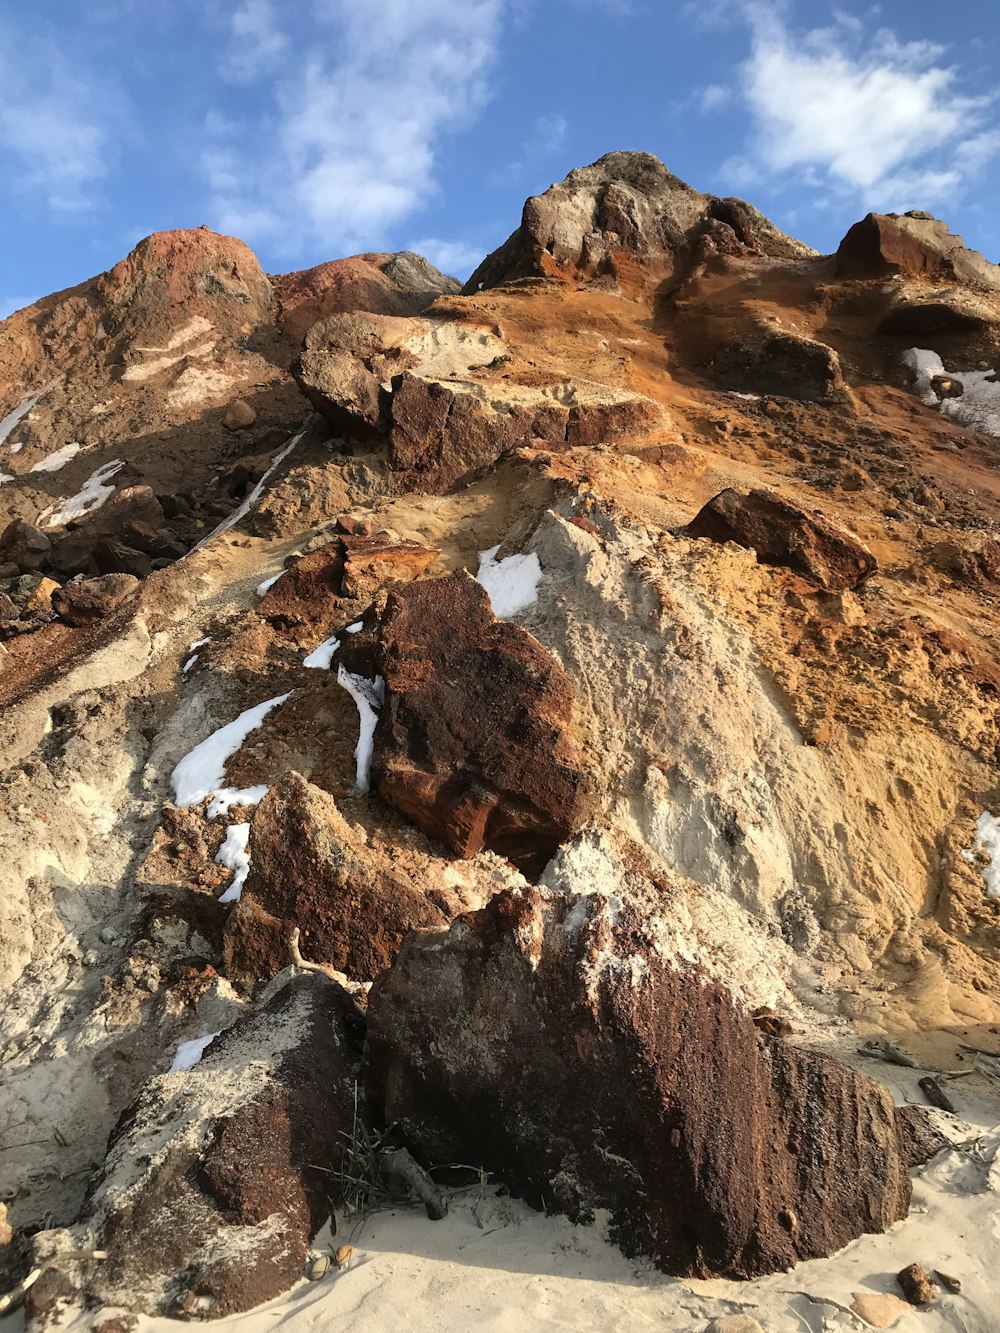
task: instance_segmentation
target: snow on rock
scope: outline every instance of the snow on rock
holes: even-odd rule
[[[939,407],[941,413],[968,427],[1000,437],[1000,380],[995,370],[946,371],[939,354],[926,349],[912,348],[903,353],[902,363],[915,374],[915,391],[925,404]],[[932,382],[936,376],[945,376],[962,386],[962,393],[955,397],[947,397],[939,401]]]
[[[78,520],[100,508],[116,489],[108,482],[126,464],[121,460],[112,460],[97,469],[74,496],[67,498],[53,513],[53,507],[46,509],[39,518],[39,522],[50,528]]]
[[[265,783],[241,789],[229,787],[219,789],[215,794],[207,809],[207,817],[212,820],[226,813],[234,806],[240,808],[258,805],[270,788]]]
[[[171,1073],[186,1072],[198,1064],[206,1048],[221,1033],[215,1032],[179,1044],[169,1071]]]
[[[256,596],[263,597],[270,588],[281,578],[285,571],[282,570],[261,582],[256,589]]]
[[[364,627],[363,622],[359,621],[346,627],[346,632],[352,634],[359,633]]]
[[[330,669],[333,656],[340,646],[340,640],[335,634],[323,642],[304,659],[303,666],[311,668]]]
[[[32,473],[45,472],[56,472],[75,457],[81,450],[81,445],[77,442],[70,442],[57,451],[36,463],[28,470]]]
[[[358,709],[360,721],[359,739],[355,748],[356,767],[356,786],[366,793],[369,789],[369,777],[374,745],[373,740],[379,712],[384,702],[384,681],[377,675],[373,681],[347,671],[341,665],[338,669],[338,682],[353,698]]]
[[[32,395],[27,396],[0,421],[0,443],[4,443],[12,431],[36,404],[51,385]]]
[[[497,562],[496,556],[499,549],[498,545],[481,553],[479,568],[476,578],[488,593],[495,616],[500,619],[507,618],[524,610],[536,602],[538,585],[542,575],[541,565],[535,552],[511,555]]]
[[[974,844],[965,854],[967,860],[973,860],[976,853],[982,853],[989,857],[989,864],[983,867],[982,873],[986,886],[987,897],[1000,899],[1000,818],[984,811],[976,821]]]
[[[209,542],[234,526],[246,516],[261,497],[270,478],[280,464],[291,452],[302,438],[304,432],[299,432],[276,456],[258,483],[237,509],[223,520],[212,532],[198,542],[193,551],[200,550]]]
[[[174,769],[171,778],[177,806],[186,807],[198,804],[208,796],[220,792],[224,788],[226,763],[231,756],[236,753],[249,733],[260,725],[267,713],[287,700],[289,691],[246,710],[235,719],[211,734],[183,758]]]
[[[192,642],[188,647],[187,652],[193,654],[185,663],[182,669],[183,674],[187,674],[196,663],[199,655],[197,650],[206,644],[210,642],[210,636],[206,636]]]
[[[218,864],[234,871],[234,876],[229,886],[219,899],[220,903],[231,903],[239,900],[250,868],[250,858],[248,848],[250,822],[231,824],[215,859]]]

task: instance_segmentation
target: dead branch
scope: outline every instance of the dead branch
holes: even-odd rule
[[[381,1150],[377,1156],[381,1170],[387,1177],[395,1177],[403,1181],[424,1204],[428,1217],[434,1220],[441,1220],[447,1213],[447,1204],[440,1191],[428,1174],[415,1160],[405,1148]]]

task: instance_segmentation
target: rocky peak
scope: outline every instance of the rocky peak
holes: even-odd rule
[[[700,193],[672,174],[656,156],[646,153],[613,151],[586,167],[575,169],[563,180],[525,203],[520,228],[496,251],[486,258],[464,287],[467,293],[529,277],[562,277],[573,280],[601,277],[635,283],[637,279],[671,276],[689,256],[696,238],[705,227],[729,230],[733,247],[750,253],[799,258],[813,252],[781,233],[754,208],[740,200],[723,200]],[[646,272],[637,276],[631,269],[637,261]]]
[[[837,251],[837,271],[840,276],[859,278],[883,278],[897,275],[965,284],[1000,292],[1000,266],[989,262],[981,254],[966,247],[961,237],[951,233],[948,224],[923,211],[915,210],[902,215],[870,213],[847,232]]]

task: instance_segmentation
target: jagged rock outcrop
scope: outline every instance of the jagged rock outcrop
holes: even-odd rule
[[[395,867],[391,858],[366,845],[363,831],[347,822],[333,797],[291,772],[267,794],[250,823],[250,875],[225,927],[226,975],[248,985],[274,976],[289,963],[289,934],[296,925],[301,931],[303,956],[327,964],[355,981],[370,981],[391,965],[408,930],[445,925],[458,914],[484,902],[489,893],[449,886],[437,880],[431,865],[424,876],[414,875],[412,866]]]
[[[685,536],[707,538],[719,542],[731,541],[754,550],[763,563],[784,566],[801,574],[829,592],[853,588],[876,571],[877,563],[874,556],[856,537],[817,513],[809,513],[796,504],[765,490],[755,490],[745,494],[728,488],[708,501],[684,530]]]
[[[132,1312],[190,1318],[217,1318],[242,1312],[283,1292],[301,1278],[310,1241],[336,1203],[336,1173],[354,1117],[362,1033],[349,998],[333,981],[311,975],[293,979],[260,1008],[214,1039],[191,1070],[151,1078],[120,1120],[88,1197],[82,1232],[110,1257],[92,1270],[84,1298]],[[33,1288],[28,1312],[40,1320],[67,1291],[65,1278],[53,1269]]]
[[[587,167],[574,170],[562,181],[526,201],[520,227],[475,270],[464,289],[468,293],[530,277],[563,277],[573,281],[603,276],[633,284],[675,274],[690,257],[702,228],[726,231],[729,248],[740,253],[800,259],[813,252],[781,233],[752,206],[739,200],[714,198],[697,192],[667,170],[660,160],[649,153],[611,152]]]
[[[845,384],[838,355],[831,347],[817,340],[787,333],[778,333],[764,329],[754,331],[736,341],[719,348],[712,359],[711,372],[713,379],[728,390],[786,396],[805,401],[821,400],[844,394]]]
[[[837,251],[837,274],[844,278],[878,279],[897,275],[962,284],[1000,291],[1000,266],[991,263],[977,252],[967,249],[961,237],[951,233],[946,223],[919,210],[900,215],[870,213],[847,232]]]
[[[610,1210],[613,1235],[628,1254],[648,1253],[664,1271],[686,1275],[744,1277],[787,1269],[800,1260],[830,1254],[866,1231],[883,1231],[906,1214],[910,1194],[905,1126],[885,1089],[828,1058],[762,1035],[722,988],[690,966],[657,953],[654,927],[628,905],[583,892],[576,899],[530,889],[501,894],[477,914],[463,916],[448,931],[409,936],[393,969],[375,985],[368,1001],[367,1085],[372,1101],[428,1159],[478,1162],[535,1205],[586,1219],[599,1207]]]
[[[0,563],[10,563],[16,566],[21,575],[36,572],[44,566],[52,547],[51,537],[34,524],[19,518],[11,521],[0,535]]]
[[[573,736],[573,696],[571,682],[555,660],[522,628],[495,618],[485,589],[463,571],[447,577],[420,581],[391,592],[380,622],[375,649],[375,666],[385,685],[385,700],[375,734],[371,781],[385,799],[461,856],[470,858],[486,846],[524,869],[540,868],[582,819],[585,769]]]

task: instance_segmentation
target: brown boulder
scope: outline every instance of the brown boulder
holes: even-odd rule
[[[595,893],[574,897],[534,888],[501,893],[479,912],[461,918],[447,931],[409,935],[393,968],[376,983],[369,996],[366,1067],[370,1102],[429,1160],[478,1163],[534,1205],[586,1220],[599,1208],[611,1210],[614,1237],[628,1254],[648,1253],[661,1269],[675,1274],[745,1278],[789,1268],[800,1260],[829,1255],[863,1233],[884,1230],[906,1214],[910,1193],[902,1129],[888,1091],[828,1057],[762,1036],[726,990],[693,967],[660,956],[648,918],[625,902]]]
[[[45,532],[22,518],[16,518],[10,522],[0,535],[0,564],[9,562],[15,565],[21,573],[35,573],[42,568],[51,549],[51,540]]]
[[[138,579],[125,573],[110,573],[100,577],[67,583],[52,594],[52,608],[67,623],[73,626],[80,626],[104,618],[121,605],[135,592],[139,585]]]
[[[899,1272],[896,1279],[908,1302],[915,1306],[928,1305],[937,1300],[940,1294],[940,1290],[933,1280],[931,1273],[919,1264],[912,1263]]]
[[[256,423],[256,412],[252,406],[243,399],[237,399],[228,406],[222,417],[222,424],[224,428],[232,432],[248,429]]]
[[[61,573],[70,574],[87,571],[94,548],[104,538],[120,542],[134,550],[145,552],[158,541],[164,528],[165,518],[163,511],[151,487],[143,485],[121,487],[99,508],[90,513],[71,529],[56,536],[48,560],[50,566]],[[96,572],[112,572],[108,567]]]
[[[293,926],[301,928],[303,954],[313,961],[326,963],[355,981],[370,981],[393,963],[404,935],[413,928],[444,925],[470,904],[453,891],[415,882],[408,872],[366,846],[363,833],[346,822],[333,797],[291,772],[266,794],[250,824],[250,872],[240,898],[229,917],[225,937],[226,972],[232,980],[248,984],[272,977],[289,963],[288,937]]]
[[[90,1240],[109,1253],[106,1263],[92,1268],[86,1295],[89,1301],[153,1315],[217,1318],[242,1312],[285,1291],[301,1278],[311,1239],[337,1202],[336,1173],[354,1119],[361,1039],[352,1003],[336,983],[313,975],[294,978],[257,1010],[214,1039],[193,1069],[153,1077],[122,1116],[88,1196],[84,1222]],[[34,1294],[41,1305],[45,1302],[45,1277]]]
[[[495,619],[486,590],[463,570],[447,577],[413,583],[390,592],[378,631],[375,662],[385,684],[385,700],[375,735],[372,779],[380,794],[426,831],[466,858],[488,847],[522,867],[541,867],[579,824],[584,777],[583,762],[571,738],[573,696],[571,681],[553,657],[521,627]]]
[[[691,538],[708,538],[716,542],[732,542],[753,549],[761,562],[789,568],[811,580],[828,592],[854,588],[876,571],[877,563],[873,555],[855,536],[828,520],[766,490],[756,489],[746,494],[727,488],[708,501],[681,533]]]
[[[985,260],[983,256],[966,248],[961,237],[951,234],[946,223],[917,210],[904,215],[871,213],[851,227],[841,242],[836,255],[838,277],[844,278],[877,279],[899,274],[909,277],[965,283],[1000,291],[1000,267]]]
[[[846,392],[838,354],[831,347],[819,341],[793,334],[758,331],[736,342],[725,345],[716,352],[711,365],[712,379],[729,390],[788,397],[803,401],[816,401]]]

